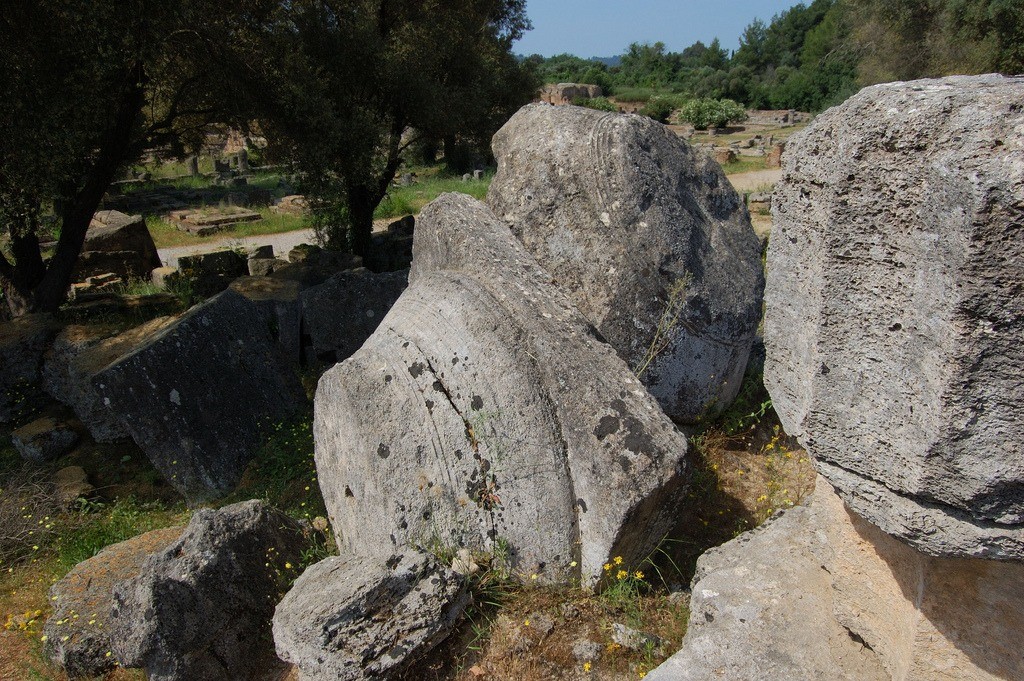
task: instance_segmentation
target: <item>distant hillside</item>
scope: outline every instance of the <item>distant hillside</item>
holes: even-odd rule
[[[621,54],[616,56],[608,57],[592,57],[588,60],[590,61],[603,64],[609,68],[615,68],[620,66],[622,59]]]

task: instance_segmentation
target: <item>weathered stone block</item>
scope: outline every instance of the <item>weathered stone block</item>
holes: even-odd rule
[[[227,679],[242,681],[261,679],[282,665],[275,655],[270,629],[275,606],[298,569],[301,553],[307,544],[299,523],[259,501],[246,501],[216,510],[200,509],[176,542],[147,558],[136,576],[114,585],[109,627],[115,657],[123,666],[144,668],[150,681],[220,681]]]
[[[510,232],[484,205],[462,194],[445,194],[423,210],[416,231],[416,250],[410,285],[361,349],[321,378],[315,402],[316,457],[320,485],[344,549],[359,553],[390,553],[430,543],[484,550],[505,541],[516,572],[538,573],[544,582],[577,579],[592,585],[603,575],[602,564],[617,554],[636,564],[649,554],[674,520],[674,507],[684,488],[686,441],[614,351],[608,347]]]
[[[278,340],[256,306],[234,291],[227,291],[192,310],[131,353],[118,359],[91,379],[106,405],[118,414],[126,430],[170,483],[191,502],[213,499],[233,490],[258,445],[263,429],[291,414],[304,400],[301,385],[274,345]]]
[[[1021,560],[1024,554],[1024,390],[1020,367],[1024,366],[1024,138],[1024,79],[981,75],[873,86],[820,116],[808,129],[790,140],[783,177],[773,198],[773,233],[768,253],[765,336],[768,353],[764,376],[782,423],[815,456],[817,466],[858,514],[928,554]]]
[[[761,315],[763,276],[759,245],[742,202],[712,158],[695,150],[664,126],[646,117],[603,113],[581,107],[524,106],[495,136],[492,145],[499,166],[486,200],[606,340],[637,373],[671,418],[689,423],[724,409],[738,393]]]
[[[73,678],[97,676],[116,669],[117,659],[113,654],[113,632],[111,626],[112,591],[115,585],[138,574],[145,559],[151,554],[161,551],[178,538],[182,531],[181,527],[160,530],[155,530],[105,548],[95,556],[79,564],[66,576],[51,587],[50,593],[53,610],[44,627],[46,654]]]
[[[431,556],[408,550],[389,559],[348,556],[330,557],[306,570],[276,609],[273,626],[276,648],[281,658],[298,666],[305,681],[352,681],[374,678],[395,678],[426,654],[454,630],[470,601],[466,579],[441,565]]]

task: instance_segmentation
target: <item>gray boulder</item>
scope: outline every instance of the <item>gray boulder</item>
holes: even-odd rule
[[[304,402],[304,394],[297,378],[276,347],[276,334],[253,303],[234,291],[226,291],[189,312],[138,347],[94,375],[92,381],[106,406],[116,413],[127,431],[156,467],[180,493],[192,502],[214,499],[234,489],[258,445],[264,429],[288,416]]]
[[[432,556],[410,550],[389,559],[348,556],[328,558],[305,571],[279,605],[274,615],[273,630],[278,656],[298,666],[303,681],[338,681],[395,678],[424,656],[454,630],[470,601],[466,579],[440,564]]]
[[[52,316],[44,314],[33,314],[18,317],[11,321],[0,323],[0,368],[0,423],[7,423],[15,419],[28,410],[39,393],[39,385],[44,353],[47,346],[60,328]]]
[[[192,285],[200,295],[211,296],[226,289],[235,278],[249,275],[248,259],[244,255],[233,250],[222,250],[214,252],[180,257],[178,261],[179,270],[182,276],[192,281]]]
[[[246,501],[216,511],[205,509],[198,511],[178,540],[146,559],[137,575],[114,586],[109,629],[115,658],[124,666],[144,668],[150,681],[209,681],[258,679],[281,664],[274,655],[271,630],[274,607],[297,572],[302,550],[307,546],[300,524],[259,501]]]
[[[861,680],[924,679],[931,681],[975,681],[1024,678],[1024,658],[1019,654],[1024,623],[1024,564],[980,559],[940,558],[924,555],[850,512],[826,480],[819,478],[809,507],[796,507],[728,543],[705,553],[698,561],[690,603],[690,622],[680,651],[646,677],[653,681],[797,679]]]
[[[858,514],[924,552],[939,556],[974,556],[1013,560],[1024,559],[1024,446],[1019,435],[1024,428],[1024,383],[1019,375],[1024,364],[1024,242],[1019,236],[1024,202],[1024,138],[1024,79],[981,75],[873,86],[818,117],[807,130],[791,139],[784,160],[784,176],[773,199],[773,235],[768,253],[765,380],[786,431],[800,438],[823,473]]]
[[[726,408],[739,390],[760,318],[764,282],[759,245],[745,207],[714,160],[696,151],[661,124],[643,116],[611,114],[582,108],[529,105],[520,110],[494,137],[492,144],[499,167],[486,201],[617,352],[639,375],[670,417],[691,423]]]
[[[675,504],[684,488],[686,441],[631,372],[503,224],[484,205],[463,194],[445,194],[424,209],[417,225],[415,258],[409,287],[359,351],[321,377],[315,402],[316,461],[321,488],[343,547],[357,553],[390,554],[411,545],[508,551],[513,568],[547,581],[581,580],[591,586],[603,575],[602,564],[617,554],[634,565],[648,555],[673,522]]]
[[[44,627],[45,651],[52,660],[63,668],[71,678],[96,676],[112,670],[117,666],[117,660],[113,655],[113,642],[110,615],[113,597],[112,592],[115,585],[138,574],[146,557],[162,550],[177,539],[182,531],[181,527],[152,531],[107,547],[91,558],[80,563],[50,589],[51,603],[53,610]]]
[[[285,360],[295,365],[300,362],[302,347],[300,294],[303,287],[297,282],[260,276],[238,277],[228,288],[245,298],[255,309],[258,314],[259,323],[269,330]]]
[[[14,447],[24,459],[37,463],[43,463],[52,461],[70,452],[78,441],[79,436],[74,427],[67,423],[51,417],[41,417],[13,431],[11,435]]]
[[[175,320],[171,317],[161,317],[131,329],[117,333],[117,327],[96,325],[72,325],[65,328],[56,336],[47,352],[43,368],[43,389],[53,398],[72,408],[96,442],[106,443],[129,438],[128,432],[117,413],[108,407],[92,382],[92,378],[114,361],[128,354]]]
[[[267,276],[275,271],[283,268],[289,265],[288,261],[272,257],[266,258],[250,258],[248,261],[248,271],[251,276]]]
[[[374,331],[408,284],[408,271],[376,274],[363,268],[338,273],[322,284],[306,290],[301,295],[301,310],[303,334],[308,337],[306,351],[308,356],[320,363],[330,366],[352,355]]]

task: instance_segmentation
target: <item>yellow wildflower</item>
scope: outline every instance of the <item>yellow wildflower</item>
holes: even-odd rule
[[[618,580],[622,580],[626,578],[628,576],[628,572],[624,570],[619,570],[617,573],[616,577]]]
[[[586,672],[590,672],[590,671],[592,667],[591,662],[588,661],[583,664],[583,671]]]
[[[617,556],[613,558],[615,565],[621,565],[623,561],[623,559],[621,556]]]

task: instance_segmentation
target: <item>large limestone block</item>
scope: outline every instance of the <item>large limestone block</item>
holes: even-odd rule
[[[820,476],[809,507],[797,507],[701,557],[692,587],[690,624],[681,650],[646,678],[657,681],[723,678],[739,681],[762,679],[903,679],[907,681],[989,681],[1024,678],[1024,564],[980,559],[935,558],[915,550],[849,511],[830,485]]]
[[[671,418],[690,423],[727,407],[739,390],[760,318],[764,281],[758,240],[751,227],[748,212],[717,164],[648,117],[603,113],[579,107],[525,106],[495,135],[492,144],[499,166],[486,200],[588,319],[635,371]]]
[[[386,559],[373,557],[332,556],[306,570],[275,610],[273,630],[277,652],[281,658],[298,666],[302,681],[356,681],[364,679],[396,678],[453,632],[471,599],[465,578],[439,564],[436,558],[412,550]]]
[[[301,311],[303,334],[309,338],[305,356],[330,366],[352,355],[375,330],[382,319],[407,286],[408,271],[375,273],[363,268],[338,273],[322,284],[306,290],[301,294]]]
[[[391,553],[406,545],[507,549],[514,569],[552,580],[579,578],[592,585],[602,573],[601,565],[616,554],[635,564],[647,556],[671,524],[684,480],[686,441],[635,377],[499,220],[482,204],[464,195],[446,194],[424,209],[417,227],[414,264],[409,287],[360,350],[321,378],[315,402],[316,460],[321,487],[343,548],[359,553]]]
[[[275,344],[277,340],[259,307],[235,291],[226,291],[190,312],[93,376],[92,381],[106,405],[118,415],[124,428],[168,481],[190,501],[211,500],[234,489],[267,428],[291,414],[304,400],[303,390],[291,367],[285,363]]]
[[[128,354],[158,332],[173,323],[174,317],[160,317],[128,330],[121,331],[115,326],[91,325],[71,325],[63,329],[55,338],[46,354],[42,373],[44,390],[53,398],[71,407],[96,442],[112,442],[130,437],[117,414],[105,404],[101,395],[92,382],[93,377],[114,361]]]
[[[86,277],[112,272],[124,278],[148,279],[151,271],[162,266],[158,251],[142,216],[138,215],[127,215],[114,210],[97,211],[91,222],[82,249],[82,256],[76,265],[73,277],[74,281],[84,281]]]
[[[300,523],[259,501],[245,501],[216,510],[200,509],[176,541],[145,559],[137,574],[113,586],[109,633],[115,658],[124,666],[144,668],[150,681],[241,681],[270,678],[270,672],[283,666],[275,656],[271,633],[274,608],[296,572],[303,549],[307,546]]]
[[[80,563],[50,589],[51,603],[53,610],[44,628],[46,638],[45,651],[52,660],[63,668],[70,678],[93,677],[111,671],[117,667],[117,660],[114,656],[110,615],[113,600],[112,591],[116,584],[136,576],[148,556],[164,549],[179,537],[183,528],[175,528],[155,530],[107,547],[91,558]]]
[[[773,203],[774,228],[768,255],[765,333],[767,352],[765,380],[787,432],[797,435],[851,508],[884,530],[933,555],[1024,559],[1024,380],[1024,241],[1021,230],[1024,209],[1024,79],[981,75],[873,86],[825,113],[791,141]]]

